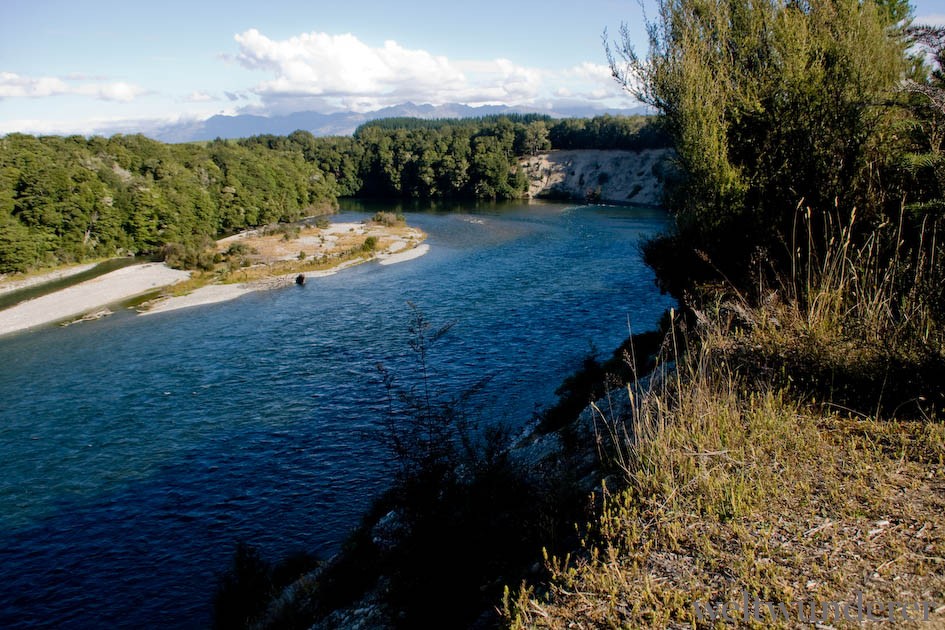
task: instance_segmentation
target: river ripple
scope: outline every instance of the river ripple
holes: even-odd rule
[[[380,361],[409,383],[413,362],[407,345],[408,301],[417,304],[434,324],[456,323],[431,353],[437,384],[448,394],[488,374],[492,380],[475,402],[483,421],[524,425],[537,405],[552,403],[554,389],[593,346],[608,352],[626,336],[628,320],[637,331],[653,327],[670,301],[657,290],[637,251],[639,238],[665,228],[665,214],[653,210],[553,204],[511,204],[408,213],[408,222],[429,232],[429,254],[399,265],[367,264],[296,287],[251,294],[232,302],[140,318],[124,312],[100,321],[0,338],[0,627],[202,627],[208,624],[216,577],[227,565],[236,539],[251,542],[272,560],[298,548],[330,555],[389,477],[388,458],[366,434],[375,429],[385,404],[374,366]],[[360,207],[337,220],[361,219],[376,208]]]

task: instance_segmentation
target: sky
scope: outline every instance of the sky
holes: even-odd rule
[[[0,133],[99,133],[116,130],[132,131],[148,123],[201,119],[217,114],[279,115],[296,111],[368,111],[405,102],[524,105],[540,108],[580,104],[603,108],[627,108],[639,105],[611,79],[601,41],[605,28],[613,35],[626,21],[641,52],[645,50],[644,12],[653,14],[652,1],[576,0],[483,0],[458,2],[424,0],[409,2],[346,0],[155,0],[151,2],[100,0],[0,0]],[[945,24],[945,0],[915,0],[915,14],[929,22]]]

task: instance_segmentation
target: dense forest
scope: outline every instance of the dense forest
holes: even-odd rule
[[[552,149],[619,149],[636,151],[669,146],[669,138],[650,118],[642,116],[618,117],[606,115],[589,119],[569,119],[555,120],[543,115],[524,114],[462,119],[434,119],[390,118],[370,122],[359,127],[351,137],[317,138],[308,132],[298,131],[286,137],[265,135],[239,141],[244,147],[261,145],[273,149],[302,152],[306,159],[334,177],[343,196],[383,197],[432,199],[443,198],[509,199],[523,196],[527,188],[525,177],[518,167],[518,157]]]
[[[351,137],[318,138],[302,130],[286,136],[259,136],[242,140],[168,145],[137,135],[111,137],[33,137],[15,133],[0,139],[0,274],[119,254],[172,254],[176,265],[199,266],[210,240],[225,232],[295,219],[333,209],[339,196],[504,199],[523,197],[528,186],[518,165],[516,157],[553,148],[618,148],[635,150],[666,145],[666,137],[643,116],[553,120],[546,116],[524,115],[452,120],[389,119],[365,124]]]
[[[23,271],[32,268],[87,259],[131,254],[175,252],[180,263],[193,266],[212,237],[229,231],[280,221],[292,221],[321,210],[334,208],[337,190],[333,179],[296,153],[241,146],[230,143],[167,145],[139,136],[92,137],[35,137],[13,134],[0,139],[0,272]]]

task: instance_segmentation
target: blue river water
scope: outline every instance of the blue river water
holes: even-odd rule
[[[435,383],[444,394],[455,393],[487,374],[493,378],[474,402],[484,422],[528,423],[536,407],[554,402],[554,390],[594,346],[606,354],[627,336],[629,321],[636,332],[654,327],[670,299],[659,294],[638,253],[639,240],[666,227],[665,214],[650,209],[534,203],[458,207],[407,212],[408,222],[428,232],[428,255],[396,265],[365,264],[304,285],[247,295],[235,301],[144,317],[125,311],[102,320],[0,338],[0,627],[207,627],[217,578],[227,568],[236,540],[250,542],[272,561],[298,549],[329,556],[390,477],[390,458],[371,436],[382,418],[386,399],[375,366],[381,362],[406,384],[416,377],[407,332],[412,301],[432,323],[455,325],[430,351]],[[361,219],[376,208],[353,205],[334,221]]]

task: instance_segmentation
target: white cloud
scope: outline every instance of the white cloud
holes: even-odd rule
[[[213,101],[217,99],[209,94],[199,91],[194,91],[187,96],[184,100],[189,103],[197,103]]]
[[[605,65],[588,62],[584,62],[566,70],[564,73],[567,76],[598,82],[613,83],[612,73],[609,66]]]
[[[0,97],[4,98],[13,97],[42,97],[68,93],[68,85],[61,79],[49,77],[34,79],[7,72],[0,72]]]
[[[75,93],[84,95],[103,100],[124,102],[128,102],[145,93],[144,89],[135,85],[123,82],[115,83],[95,84],[82,85],[75,88]]]
[[[141,118],[107,117],[95,117],[76,120],[34,119],[20,119],[0,120],[0,135],[11,133],[46,134],[66,135],[71,134],[111,136],[116,133],[151,133],[156,132],[167,126],[173,125],[199,122],[216,113],[231,115],[237,112],[230,110],[216,112],[200,112]]]
[[[64,79],[53,77],[41,77],[37,78],[24,76],[8,72],[0,72],[0,98],[42,98],[60,95],[82,95],[101,100],[110,101],[129,102],[146,92],[139,86],[123,82],[79,82],[71,76]]]
[[[597,102],[629,98],[613,77],[610,66],[588,62],[584,62],[566,69],[555,76],[561,85],[555,91],[555,96],[580,100]]]
[[[234,36],[240,51],[231,58],[246,68],[269,75],[252,89],[269,113],[282,113],[307,109],[368,111],[408,101],[436,104],[455,102],[473,105],[499,104],[528,105],[559,90],[598,99],[621,96],[605,65],[586,63],[565,70],[555,71],[519,65],[508,59],[476,60],[454,60],[419,49],[408,49],[389,39],[378,47],[372,47],[351,34],[306,33],[283,40],[270,39],[254,28]]]

